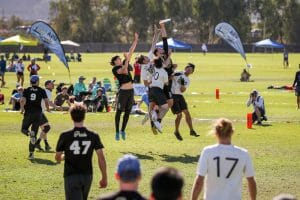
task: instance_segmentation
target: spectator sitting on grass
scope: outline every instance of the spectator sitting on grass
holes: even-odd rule
[[[56,99],[55,97],[54,103],[55,105],[61,108],[61,110],[65,111],[69,110],[69,109],[71,106],[71,104],[69,100],[69,96],[67,92],[68,88],[65,86],[64,86],[61,88],[61,92],[57,94]],[[67,102],[68,106],[63,106],[64,102]]]
[[[23,95],[23,91],[24,91],[23,87],[19,86],[17,90],[18,92],[13,94],[11,98],[12,108],[12,110],[17,111],[21,110],[20,109],[20,100]]]

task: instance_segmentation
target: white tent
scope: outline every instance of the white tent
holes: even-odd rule
[[[77,43],[70,40],[64,40],[66,41],[61,41],[61,44],[66,45],[73,46],[77,46],[77,47],[81,45]]]

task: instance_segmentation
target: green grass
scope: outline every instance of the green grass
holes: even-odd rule
[[[258,199],[269,199],[282,192],[291,193],[300,197],[300,163],[299,159],[300,153],[300,111],[296,109],[296,99],[293,92],[266,89],[270,85],[282,85],[291,84],[300,62],[300,54],[290,54],[291,67],[283,70],[282,63],[282,54],[247,54],[248,60],[254,67],[250,70],[252,82],[244,83],[239,82],[240,74],[245,64],[238,54],[209,54],[205,56],[197,53],[173,53],[173,60],[182,69],[187,62],[193,62],[196,66],[196,71],[191,77],[191,84],[185,95],[192,115],[195,130],[202,135],[198,138],[190,137],[187,126],[183,120],[181,126],[181,132],[184,139],[182,142],[177,141],[173,134],[175,116],[169,112],[163,122],[164,133],[156,136],[151,133],[149,127],[140,125],[142,117],[131,116],[129,122],[127,130],[128,137],[126,141],[115,142],[114,137],[114,113],[87,113],[86,126],[98,132],[105,146],[105,152],[107,161],[109,181],[107,189],[102,190],[98,189],[98,183],[100,176],[94,156],[94,179],[89,198],[94,200],[96,196],[118,189],[118,185],[114,178],[117,159],[125,153],[131,153],[136,155],[141,159],[143,174],[139,190],[147,197],[150,193],[150,182],[152,174],[160,166],[174,166],[183,172],[185,180],[184,199],[189,199],[198,159],[201,151],[204,146],[215,143],[215,136],[208,135],[213,119],[221,117],[226,117],[234,121],[235,133],[233,137],[233,144],[249,149],[256,171],[256,177],[258,189]],[[0,199],[64,199],[63,175],[63,164],[56,164],[54,160],[54,153],[36,152],[36,160],[33,164],[27,160],[28,152],[28,139],[20,133],[22,115],[18,113],[7,112],[3,110],[11,105],[0,105],[0,125],[1,129],[0,138]],[[79,75],[87,76],[86,84],[94,76],[101,78],[107,77],[112,79],[111,68],[108,63],[112,53],[103,54],[83,54],[83,63],[70,63],[71,79],[74,84]],[[254,87],[264,96],[269,122],[269,126],[246,128],[246,113],[251,112],[253,108],[247,108],[245,104],[250,92]],[[41,66],[42,83],[48,79],[54,79],[58,82],[69,82],[67,71],[53,54],[52,61],[48,63],[38,62]],[[72,127],[72,123],[68,114],[56,112],[46,114],[52,126],[49,136],[50,145],[55,147],[59,134],[63,131]],[[6,73],[7,87],[0,90],[6,95],[6,104],[11,91],[15,86],[16,78],[14,73]],[[220,101],[215,100],[215,88],[220,88]],[[247,193],[246,184],[244,184],[243,199],[247,199]],[[28,72],[25,76],[26,87],[28,85]]]

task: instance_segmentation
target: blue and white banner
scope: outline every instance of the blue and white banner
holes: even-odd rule
[[[229,24],[224,22],[220,23],[215,27],[215,33],[220,37],[223,39],[230,45],[238,52],[242,55],[241,56],[245,59],[246,63],[246,56],[239,36],[235,29]]]
[[[63,47],[60,42],[60,40],[57,35],[56,33],[50,25],[42,21],[37,21],[32,24],[30,29],[29,32],[35,37],[47,48],[57,55],[61,62],[63,62],[63,63],[68,70],[69,72],[69,67],[65,56],[65,52]]]

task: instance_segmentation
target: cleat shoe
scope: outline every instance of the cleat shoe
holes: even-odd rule
[[[144,118],[141,123],[142,123],[143,126],[149,119],[149,114],[147,112]]]
[[[34,153],[29,153],[28,159],[30,160],[34,160]]]
[[[40,151],[44,151],[44,149],[42,148],[40,144],[36,144],[35,147],[37,149]]]
[[[262,124],[262,122],[260,121],[256,123],[258,124],[255,124],[261,126]]]
[[[121,137],[124,141],[126,139],[126,135],[125,131],[121,131]]]
[[[179,132],[175,131],[174,134],[179,141],[182,141],[183,139]]]
[[[194,130],[191,130],[190,133],[190,135],[195,137],[199,137],[201,135],[197,134]]]
[[[158,133],[156,128],[155,127],[151,127],[151,129],[154,135],[157,135]]]
[[[119,132],[116,132],[115,139],[117,142],[118,140],[119,142],[120,138]]]
[[[262,121],[267,121],[267,119],[268,121],[267,116],[263,116],[262,119]]]
[[[161,124],[157,121],[155,121],[153,122],[155,127],[156,127],[157,131],[160,131],[158,132],[162,133],[162,129]]]
[[[30,131],[29,133],[30,139],[31,144],[34,145],[35,145],[36,141],[35,135],[34,131]]]
[[[50,145],[45,145],[45,149],[46,151],[50,151],[52,149]]]

